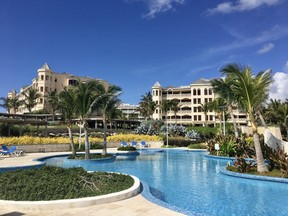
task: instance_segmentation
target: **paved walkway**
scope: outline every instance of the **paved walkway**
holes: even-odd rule
[[[80,208],[74,208],[57,210],[45,211],[37,211],[17,212],[12,209],[3,210],[0,205],[0,215],[5,216],[18,216],[22,215],[37,216],[41,215],[66,216],[78,215],[85,216],[99,215],[104,216],[120,216],[124,215],[135,216],[151,216],[157,215],[166,216],[171,216],[184,215],[154,204],[147,200],[140,194],[134,197],[124,200],[111,203],[103,204]],[[52,155],[63,154],[63,152],[58,152],[56,153],[27,153],[23,156],[16,157],[2,156],[0,158],[0,167],[22,166],[33,165],[40,162],[33,161],[33,159]],[[117,150],[115,149],[109,149],[109,153]]]

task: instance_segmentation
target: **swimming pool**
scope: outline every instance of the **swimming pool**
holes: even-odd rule
[[[288,215],[288,184],[271,182],[259,181],[237,178],[224,175],[219,172],[219,168],[226,165],[227,161],[204,158],[205,152],[196,152],[171,149],[161,151],[147,150],[140,150],[138,154],[120,155],[113,159],[104,161],[76,161],[68,160],[67,157],[57,157],[46,159],[45,162],[49,165],[65,167],[82,167],[89,171],[106,171],[126,173],[137,176],[142,181],[149,185],[151,194],[166,203],[173,209],[191,215],[213,215],[217,216],[246,215],[257,216]]]

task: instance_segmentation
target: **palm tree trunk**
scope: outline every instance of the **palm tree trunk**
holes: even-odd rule
[[[88,132],[86,126],[87,128],[86,123],[85,121],[84,126],[83,130],[84,128],[85,139],[85,160],[90,160],[90,145],[88,137]]]
[[[253,137],[255,149],[256,155],[257,171],[259,172],[263,172],[268,171],[268,170],[265,164],[263,155],[260,143],[259,136],[257,129],[256,123],[253,117],[251,119],[252,130],[253,132]]]
[[[233,123],[235,138],[237,139],[239,138],[239,134],[237,126],[233,113],[233,109],[230,103],[228,106],[228,111],[230,115],[230,117]]]
[[[103,119],[103,127],[104,131],[103,129],[104,134],[103,149],[102,154],[103,156],[107,155],[107,124],[106,117],[104,114]]]
[[[258,109],[257,113],[260,119],[262,124],[265,129],[268,129],[268,127],[260,111]]]
[[[72,158],[75,158],[76,156],[76,152],[73,139],[73,134],[71,128],[71,126],[69,125],[65,126],[67,127],[70,141],[70,145],[72,153]]]

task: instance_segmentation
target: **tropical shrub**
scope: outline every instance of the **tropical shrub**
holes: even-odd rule
[[[208,140],[206,139],[211,139],[216,136],[219,132],[219,128],[215,127],[204,127],[194,126],[190,126],[185,130],[188,131],[194,131],[199,134],[199,136],[203,139]]]
[[[151,120],[147,121],[143,121],[135,130],[135,133],[138,134],[154,135],[158,135],[161,127],[164,123],[162,120]]]
[[[201,142],[197,140],[184,139],[186,138],[183,137],[169,137],[168,142],[169,146],[172,145],[170,146],[185,147],[189,146],[189,145],[194,143],[195,144]],[[166,140],[165,138],[164,145],[166,145]]]
[[[244,157],[243,156],[237,157],[236,155],[236,161],[235,159],[234,166],[238,169],[236,170],[240,173],[247,173],[254,167],[255,167],[252,161],[246,161]]]
[[[207,149],[207,145],[204,143],[196,144],[198,143],[194,144],[191,144],[187,147],[190,149]]]
[[[261,147],[263,152],[263,155],[267,162],[269,171],[271,171],[275,169],[280,170],[280,172],[284,175],[282,176],[287,176],[288,172],[288,156],[283,149],[279,148],[276,150],[274,150],[265,144],[263,143],[261,143]]]
[[[117,149],[119,151],[136,151],[136,148],[132,146],[122,146]]]
[[[219,136],[215,136],[215,138],[207,141],[207,148],[210,154],[212,155],[216,155],[217,153],[215,146],[216,143],[219,144],[219,148],[218,155],[225,156],[233,157],[236,156],[237,150],[237,141],[236,141],[234,136],[227,136],[217,135]]]

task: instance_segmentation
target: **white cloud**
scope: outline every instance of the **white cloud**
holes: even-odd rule
[[[215,53],[233,50],[235,49],[248,47],[264,43],[266,43],[269,41],[275,41],[281,38],[286,37],[288,36],[288,26],[283,26],[275,25],[273,28],[267,31],[262,32],[258,35],[253,37],[247,37],[226,45],[218,47],[213,47],[208,50],[208,53]]]
[[[153,19],[156,15],[157,14],[165,12],[174,9],[176,4],[184,4],[186,0],[141,0],[147,5],[149,11],[143,16],[144,18]],[[128,2],[138,1],[142,1],[140,0],[125,0]]]
[[[272,49],[274,48],[274,44],[272,43],[267,43],[269,44],[264,44],[262,48],[260,48],[257,52],[257,54],[263,54],[268,52]]]
[[[284,72],[288,72],[288,61],[287,61],[284,66],[283,68]]]
[[[232,1],[222,3],[217,5],[215,8],[209,9],[207,11],[208,14],[210,15],[218,13],[226,14],[236,12],[249,11],[265,5],[268,6],[272,6],[278,4],[282,2],[282,0],[238,0],[235,2],[230,2]]]
[[[273,75],[273,79],[274,81],[272,84],[270,88],[269,97],[273,99],[279,99],[283,101],[285,101],[286,98],[288,98],[287,84],[288,82],[288,74],[283,72],[277,72]]]

